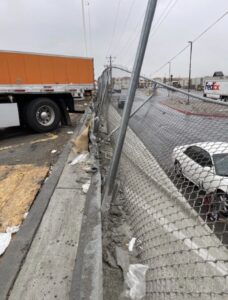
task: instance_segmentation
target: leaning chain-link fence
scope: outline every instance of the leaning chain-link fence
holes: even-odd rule
[[[141,263],[150,266],[147,275],[147,290],[146,299],[228,299],[228,293],[228,192],[228,105],[222,105],[217,102],[211,103],[183,95],[177,91],[172,93],[165,88],[157,88],[148,102],[131,118],[128,129],[122,153],[120,165],[120,175],[123,185],[129,219],[139,245]],[[103,117],[107,119],[110,133],[120,125],[122,110],[125,104],[127,83],[124,87],[123,82],[129,82],[129,75],[112,72],[113,76],[117,78],[113,85],[114,92],[110,100],[105,101],[107,110],[103,110]],[[151,86],[147,83],[140,83],[135,99],[133,110],[146,100],[151,92]],[[118,130],[111,135],[114,147],[118,134]],[[116,82],[121,82],[119,89]]]

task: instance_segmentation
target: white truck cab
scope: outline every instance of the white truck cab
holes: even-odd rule
[[[207,97],[224,101],[228,101],[228,77],[224,76],[223,73],[224,72],[218,71],[214,73],[212,77],[205,78],[204,83],[204,97]]]

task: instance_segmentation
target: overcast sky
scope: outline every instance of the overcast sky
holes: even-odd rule
[[[81,0],[0,0],[0,50],[11,50],[69,55],[85,56],[85,48],[83,32]],[[94,57],[96,77],[100,74],[106,62],[106,56],[111,55],[115,56],[115,63],[132,68],[133,61],[147,3],[147,0],[85,0],[86,36],[87,34],[88,56]],[[142,73],[151,75],[186,45],[188,41],[192,40],[223,14],[228,10],[228,0],[158,0],[157,8],[154,20],[154,26],[160,22],[162,14],[167,7],[164,21],[157,28],[152,29],[143,66]],[[192,73],[193,77],[199,76],[210,75],[216,70],[220,70],[228,75],[228,14],[221,21],[193,45],[193,54]],[[189,60],[189,48],[172,62],[172,75],[177,76],[187,76]],[[168,76],[168,65],[154,75]]]

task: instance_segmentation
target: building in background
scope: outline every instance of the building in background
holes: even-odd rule
[[[128,89],[129,87],[131,78],[127,76],[123,77],[117,77],[113,78],[113,86],[114,90]],[[149,80],[142,78],[139,79],[138,88],[148,88],[152,86],[152,82]]]

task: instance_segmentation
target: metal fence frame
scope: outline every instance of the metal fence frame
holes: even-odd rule
[[[169,226],[164,223],[166,219],[156,211],[156,205],[153,210],[150,205],[142,204],[159,224],[167,229],[168,233],[173,233],[177,241],[181,240],[189,250],[182,250],[187,254],[196,255],[203,260],[199,262],[205,270],[205,274],[201,273],[197,274],[199,268],[193,273],[192,277],[188,277],[187,273],[182,275],[185,281],[191,281],[198,280],[207,285],[204,291],[195,291],[179,292],[167,293],[162,290],[162,286],[159,282],[166,279],[161,277],[151,279],[151,273],[149,277],[152,281],[148,283],[148,291],[150,291],[146,299],[220,299],[225,300],[228,294],[226,283],[228,282],[227,261],[228,261],[227,250],[217,239],[214,235],[213,231],[208,227],[206,223],[200,220],[199,216],[180,193],[165,179],[167,184],[167,189],[162,182],[159,182],[149,170],[149,166],[130,163],[135,168],[134,173],[136,177],[138,172],[155,184],[154,188],[161,197],[167,196],[174,201],[175,205],[186,213],[185,218],[189,218],[190,222],[189,228],[198,229],[202,236],[201,239],[206,241],[204,246],[199,242],[194,242],[195,236],[187,236],[183,234],[182,230],[176,229],[171,222]],[[142,218],[141,221],[137,220],[138,216],[134,214],[139,210],[138,204],[142,196],[150,197],[151,196],[140,190],[138,195],[133,193],[132,188],[135,185],[131,183],[131,188],[128,187],[128,180],[124,177],[124,181],[127,186],[125,189],[125,196],[133,201],[133,205],[127,200],[126,206],[130,213],[130,221],[136,235],[140,236],[143,232],[142,228],[149,225]],[[203,97],[150,79],[144,76],[140,77],[152,82],[155,87],[164,87],[169,90],[197,99],[202,102],[218,104],[227,108],[228,103]],[[125,140],[125,144],[121,159],[122,161],[119,171],[122,176],[126,176],[126,170],[130,171],[129,164],[125,162],[131,159],[129,155],[129,147],[134,147],[134,145],[129,146],[129,135],[134,133],[128,133]],[[104,93],[104,87],[107,91],[100,107],[102,117],[107,119],[108,113],[110,117],[110,106],[111,92],[108,87],[108,80],[106,80],[106,86],[103,82],[103,95]],[[108,121],[109,134],[108,136],[116,145],[118,133],[119,124],[109,120]],[[215,289],[213,293],[213,286],[217,281],[220,277],[224,285],[220,292]],[[130,117],[136,114],[153,96],[153,94],[131,113]],[[151,168],[157,168],[156,159],[148,153],[146,156],[151,163]],[[212,275],[206,273],[208,269],[208,265],[216,269],[220,275],[216,274]],[[147,246],[147,241],[151,238],[148,228],[147,233],[143,233],[147,240],[143,241],[142,248]],[[142,151],[148,152],[139,140],[140,150],[136,154],[145,156]],[[130,73],[130,71],[117,65],[112,68]],[[159,284],[161,291],[151,292],[151,289]],[[110,73],[109,67],[101,75],[108,77]],[[180,280],[179,274],[176,278],[168,278],[167,280],[176,281]],[[177,254],[179,250],[173,252],[167,253],[168,256]],[[142,263],[148,263],[148,258],[143,258]],[[161,256],[155,256],[154,259],[161,259],[165,254]],[[153,270],[159,273],[159,266]],[[207,245],[207,239],[212,239],[209,243]],[[144,253],[150,251],[143,249]],[[198,266],[197,260],[194,265]],[[183,267],[180,261],[180,268]],[[112,201],[111,196],[108,201]],[[109,204],[105,209],[109,209]],[[170,207],[175,207],[172,203]],[[155,249],[159,246],[155,244]],[[173,267],[177,267],[174,262]],[[138,156],[139,161],[141,156]],[[212,286],[210,287],[209,281]]]

